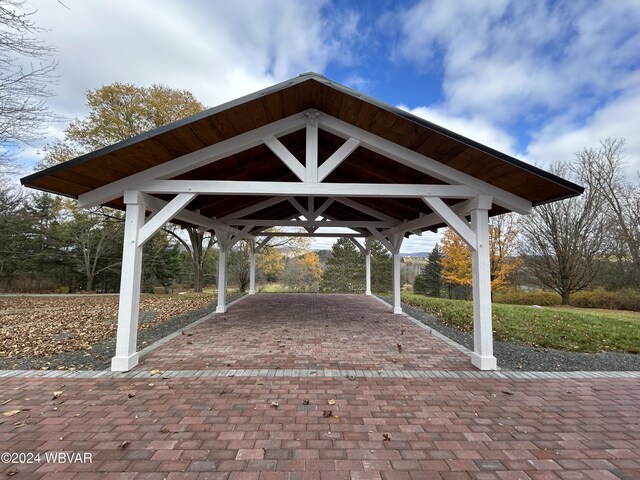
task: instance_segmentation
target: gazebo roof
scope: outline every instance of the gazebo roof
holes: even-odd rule
[[[334,82],[317,73],[308,73],[252,94],[22,178],[22,185],[75,198],[157,166],[188,155],[290,117],[316,111],[335,121],[336,127],[321,124],[318,133],[318,163],[320,167],[351,136],[343,131],[345,125],[399,146],[403,152],[415,152],[430,162],[434,161],[460,172],[529,202],[533,206],[578,195],[583,191],[582,187],[413,115]],[[297,182],[299,177],[261,140],[229,155],[165,179],[250,181],[259,182]],[[453,182],[416,169],[367,144],[361,144],[329,173],[324,180],[334,184],[349,183],[446,185]],[[187,208],[209,218],[233,218],[235,213],[257,204],[266,205],[261,210],[251,212],[251,218],[286,220],[300,214],[294,202],[304,209],[308,208],[307,195],[293,196],[295,201],[269,204],[269,197],[254,193],[250,195],[198,195]],[[380,220],[366,211],[378,212],[400,223],[432,212],[420,198],[358,198],[358,203],[334,202],[324,212],[332,220],[355,221]],[[306,142],[305,128],[299,127],[279,136],[278,140],[304,167]],[[111,207],[124,208],[122,191],[116,196],[98,202]],[[495,203],[489,213],[493,215],[512,210],[508,205]],[[170,201],[174,195],[159,193],[153,195],[164,201]],[[314,195],[317,207],[330,196]],[[448,197],[445,201],[451,207],[462,200]],[[443,223],[417,229],[434,229]]]

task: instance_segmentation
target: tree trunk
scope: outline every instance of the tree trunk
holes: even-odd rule
[[[187,230],[189,236],[192,249],[192,257],[194,272],[194,292],[202,292],[203,288],[203,260],[202,256],[203,250],[203,234],[193,227],[188,227]]]
[[[562,301],[562,305],[569,305],[570,295],[570,293],[568,292],[563,292],[561,293]]]

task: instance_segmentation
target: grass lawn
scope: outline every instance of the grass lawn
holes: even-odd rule
[[[493,304],[493,323],[494,339],[501,341],[515,341],[534,346],[570,351],[587,352],[620,351],[632,353],[640,353],[640,313],[601,310],[567,307],[555,307],[533,308],[529,306],[500,304]],[[469,301],[460,300],[438,299],[410,293],[402,293],[402,301],[437,317],[448,326],[467,332],[473,332],[473,304]]]

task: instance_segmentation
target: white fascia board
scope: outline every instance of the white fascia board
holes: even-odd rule
[[[201,180],[153,180],[139,185],[139,189],[147,193],[166,194],[187,193],[233,195],[298,196],[306,195],[340,197],[385,197],[414,198],[429,197],[452,198],[470,198],[478,195],[478,191],[473,187],[461,185],[387,184],[359,183],[320,183],[286,182],[235,181]]]
[[[494,202],[512,211],[523,214],[531,213],[532,205],[530,201],[481,180],[407,148],[403,147],[360,128],[322,112],[319,117],[319,124],[322,129],[343,138],[353,138],[360,141],[362,146],[411,168],[448,183],[453,183],[467,185],[486,195],[493,196]]]
[[[265,137],[288,134],[303,128],[306,123],[305,111],[239,135],[161,164],[103,186],[80,195],[78,199],[78,205],[83,208],[88,208],[103,204],[121,196],[125,190],[136,190],[135,186],[150,180],[170,178],[214,162],[262,144]]]

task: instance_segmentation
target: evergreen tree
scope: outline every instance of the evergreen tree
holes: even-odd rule
[[[440,297],[442,286],[442,255],[437,243],[428,258],[428,262],[421,270],[414,283],[414,292],[425,295],[435,297]]]
[[[323,291],[334,292],[342,292],[355,293],[364,291],[365,277],[365,266],[364,257],[349,238],[340,238],[332,247],[331,257],[327,260],[326,267],[323,277],[321,287]]]
[[[371,243],[371,284],[372,292],[381,293],[387,293],[392,291],[393,274],[392,267],[392,257],[382,243],[376,240]]]

